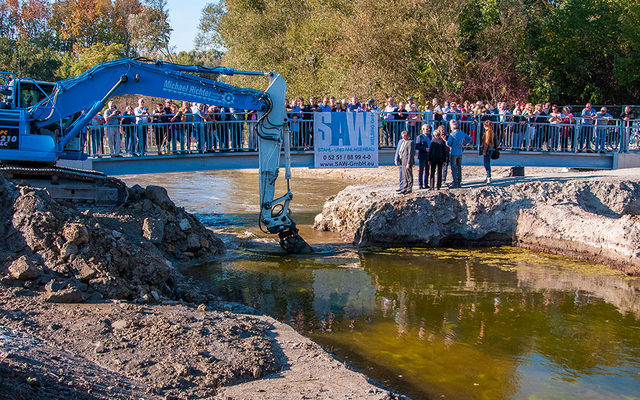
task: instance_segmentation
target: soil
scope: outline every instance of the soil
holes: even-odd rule
[[[210,260],[225,251],[222,241],[196,219],[174,204],[163,189],[155,186],[130,188],[128,202],[114,209],[68,203],[51,199],[46,191],[11,181],[0,175],[0,234],[4,239],[0,245],[0,399],[285,399],[318,398],[397,399],[405,397],[384,388],[355,371],[291,328],[242,305],[231,303],[200,289],[178,272],[176,266]]]

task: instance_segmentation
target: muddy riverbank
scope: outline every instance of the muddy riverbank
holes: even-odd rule
[[[178,265],[210,260],[224,251],[224,243],[194,217],[175,205],[160,187],[130,187],[128,201],[115,209],[80,206],[52,200],[45,191],[10,181],[0,176],[0,199],[4,207],[0,214],[0,233],[4,239],[0,246],[0,398],[101,399],[158,398],[162,399],[237,398],[285,399],[290,398],[403,398],[371,382],[364,375],[350,370],[320,347],[274,319],[256,314],[255,310],[233,303],[201,290],[176,270]]]

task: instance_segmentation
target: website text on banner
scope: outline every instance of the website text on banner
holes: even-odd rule
[[[314,168],[344,168],[367,167],[378,167],[378,117],[374,113],[368,112],[361,113],[351,112],[341,113],[319,112],[314,114],[313,132],[315,141],[314,152]]]

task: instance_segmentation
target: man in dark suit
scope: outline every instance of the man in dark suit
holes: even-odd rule
[[[402,166],[402,180],[403,184],[401,194],[408,194],[412,192],[413,182],[413,175],[412,168],[415,162],[415,143],[411,139],[407,130],[403,130],[401,134],[403,140],[400,146],[396,162],[398,164]]]

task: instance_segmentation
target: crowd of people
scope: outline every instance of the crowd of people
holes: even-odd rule
[[[384,146],[396,146],[400,140],[402,131],[407,130],[411,138],[416,139],[423,124],[429,125],[433,131],[439,126],[443,125],[448,135],[450,121],[456,121],[460,129],[473,138],[468,146],[478,146],[482,137],[484,121],[489,120],[495,124],[497,140],[501,146],[514,150],[553,151],[571,151],[582,152],[605,151],[606,146],[624,151],[634,123],[638,120],[638,115],[627,105],[618,118],[614,118],[605,106],[596,111],[589,102],[579,113],[575,113],[570,106],[560,106],[550,103],[538,104],[515,102],[512,108],[505,102],[499,102],[497,106],[479,101],[472,103],[466,101],[459,103],[452,101],[441,102],[436,97],[422,107],[416,105],[413,96],[397,103],[393,97],[387,99],[383,108],[378,107],[374,98],[362,103],[356,98],[338,100],[333,97],[324,97],[320,103],[312,96],[306,105],[302,97],[291,101],[286,100],[285,107],[290,118],[296,122],[295,134],[302,133],[302,138],[295,142],[311,143],[313,112],[373,112],[380,115],[382,132],[380,143]],[[303,121],[302,128],[298,127],[298,121]],[[616,127],[626,128],[621,130]]]
[[[126,153],[136,156],[149,153],[151,147],[158,156],[164,153],[181,154],[193,151],[236,150],[241,149],[255,150],[257,146],[257,136],[256,131],[257,115],[255,111],[238,112],[233,109],[198,103],[183,102],[179,104],[169,99],[159,102],[151,109],[146,106],[144,98],[139,98],[137,107],[125,105],[125,111],[121,112],[115,102],[110,101],[105,111],[96,115],[89,123],[87,131],[87,139],[88,153],[100,157],[105,154],[116,157]],[[248,134],[245,141],[245,129]]]
[[[441,189],[443,181],[446,181],[447,168],[450,164],[453,181],[448,187],[453,188],[460,188],[462,184],[462,159],[464,146],[472,142],[473,138],[461,130],[456,120],[450,120],[449,125],[449,134],[443,125],[439,125],[432,134],[431,126],[427,124],[422,124],[420,133],[414,140],[406,129],[401,132],[401,137],[396,148],[395,159],[395,164],[399,166],[399,187],[396,191],[402,194],[411,194],[414,185],[413,172],[416,153],[419,165],[418,174],[418,183],[419,189]],[[483,157],[484,167],[487,175],[485,183],[491,183],[491,160],[498,157],[498,148],[494,128],[494,123],[490,120],[485,120],[483,124],[483,135],[479,150],[479,154]]]
[[[397,147],[401,142],[401,133],[406,130],[411,140],[416,140],[425,124],[431,136],[442,127],[442,139],[446,141],[452,132],[451,122],[455,121],[457,128],[471,138],[462,147],[479,149],[484,136],[486,120],[492,123],[495,148],[504,148],[516,151],[545,151],[602,152],[608,150],[626,151],[632,133],[637,135],[638,115],[627,105],[617,119],[604,106],[598,111],[589,104],[575,114],[570,106],[516,102],[511,108],[503,101],[494,106],[489,103],[464,101],[460,104],[452,101],[441,102],[436,97],[420,108],[411,97],[397,103],[394,98],[388,98],[384,107],[378,107],[374,98],[362,103],[356,98],[338,100],[333,97],[324,97],[320,103],[312,96],[307,103],[301,98],[285,102],[292,149],[310,149],[313,145],[313,112],[375,112],[380,118],[380,147]],[[88,153],[97,156],[104,154],[119,156],[124,152],[132,155],[146,154],[151,150],[157,154],[168,153],[256,150],[258,145],[256,127],[258,116],[256,112],[188,102],[177,103],[168,99],[147,109],[144,98],[140,98],[136,108],[127,105],[122,113],[114,102],[110,102],[106,111],[95,116],[89,127],[87,137]]]

